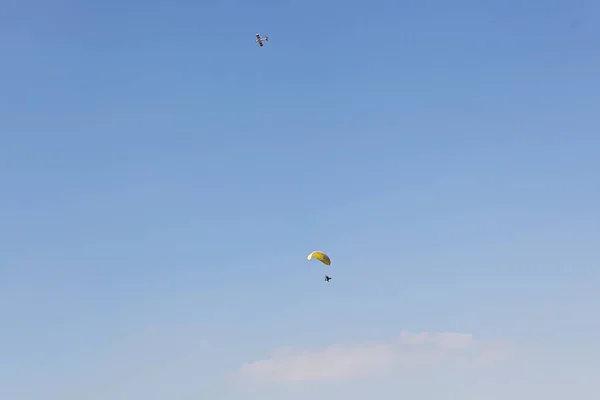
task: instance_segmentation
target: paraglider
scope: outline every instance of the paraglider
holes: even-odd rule
[[[313,258],[314,258],[320,261],[324,264],[328,266],[332,265],[331,264],[331,261],[328,255],[321,251],[314,251],[308,255],[307,260],[309,260],[309,261]]]
[[[319,261],[327,266],[331,266],[331,261],[329,256],[325,253],[321,251],[314,251],[308,255],[307,260],[312,260],[313,258]],[[325,277],[325,282],[329,282],[332,278],[327,275]]]

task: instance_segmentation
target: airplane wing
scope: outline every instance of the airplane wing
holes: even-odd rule
[[[256,34],[256,39],[255,41],[260,45],[258,46],[263,47],[264,45],[263,40],[264,40],[268,41],[268,37],[266,36],[263,38],[261,38],[259,34]]]

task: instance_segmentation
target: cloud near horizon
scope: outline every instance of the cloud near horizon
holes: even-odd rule
[[[320,350],[306,350],[290,348],[280,348],[275,350],[269,358],[244,364],[239,371],[243,379],[252,382],[292,382],[341,380],[366,376],[376,372],[401,371],[412,371],[439,367],[462,368],[491,365],[504,360],[508,355],[507,348],[500,343],[475,340],[471,334],[461,333],[431,333],[425,332],[413,334],[403,330],[399,337],[389,342],[354,344],[342,344],[332,345]]]

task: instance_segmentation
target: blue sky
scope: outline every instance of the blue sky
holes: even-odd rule
[[[0,126],[0,397],[13,400],[82,399],[287,399],[366,398],[460,399],[597,398],[600,389],[592,373],[600,368],[598,306],[600,222],[600,77],[600,7],[592,1],[372,1],[368,2],[264,1],[1,1]],[[333,260],[330,285],[322,281],[325,269],[305,257],[313,249],[327,250]],[[271,37],[263,49],[253,42],[256,31]]]

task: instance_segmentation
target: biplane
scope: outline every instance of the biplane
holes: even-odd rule
[[[257,33],[256,35],[256,39],[255,41],[260,45],[258,46],[262,47],[264,46],[264,42],[262,41],[268,41],[268,36],[266,35],[262,38],[261,38],[259,33]]]

